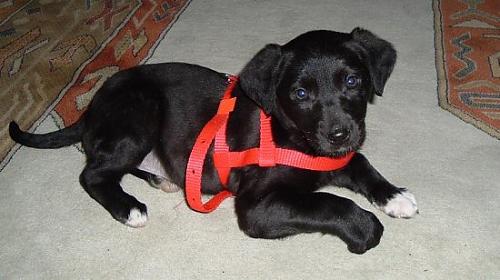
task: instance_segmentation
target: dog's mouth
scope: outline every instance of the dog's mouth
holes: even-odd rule
[[[316,156],[321,156],[337,158],[343,157],[352,152],[354,152],[360,149],[360,145],[344,145],[340,147],[334,146],[325,149],[320,147],[315,149]]]
[[[353,133],[341,140],[334,141],[329,137],[322,134],[314,134],[305,132],[303,133],[305,141],[307,142],[315,156],[320,156],[337,158],[346,156],[349,153],[358,151],[361,147],[364,141],[365,136],[364,129],[360,129],[354,133]]]

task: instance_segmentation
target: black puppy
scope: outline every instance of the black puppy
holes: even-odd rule
[[[236,151],[259,146],[259,108],[272,116],[272,133],[277,146],[295,150],[314,156],[339,157],[360,148],[365,138],[365,116],[368,102],[376,95],[382,95],[383,89],[396,61],[396,53],[391,44],[366,30],[356,28],[350,34],[330,31],[314,31],[303,34],[282,46],[271,44],[264,47],[241,71],[238,84],[233,93],[237,98],[235,110],[231,114],[227,127],[228,146]],[[147,154],[153,151],[158,155],[171,183],[184,187],[187,162],[196,138],[205,124],[214,116],[227,83],[227,75],[200,66],[177,63],[140,66],[119,72],[109,79],[96,94],[85,113],[77,123],[58,131],[42,135],[23,133],[13,121],[10,125],[10,136],[16,141],[27,146],[39,148],[57,148],[81,141],[87,157],[86,165],[80,177],[80,182],[88,194],[108,210],[115,219],[130,226],[143,226],[147,219],[146,206],[122,190],[120,180],[127,173],[145,177],[137,168]],[[316,191],[323,186],[334,185],[348,188],[363,195],[378,208],[393,217],[410,218],[418,212],[414,196],[404,189],[396,187],[383,178],[360,153],[356,153],[348,165],[340,170],[328,172],[313,171],[284,166],[267,167],[249,166],[232,170],[228,187],[235,195],[235,207],[240,229],[253,238],[279,238],[300,233],[319,232],[336,235],[346,242],[351,252],[362,253],[378,244],[384,228],[374,214],[359,207],[351,200],[326,193]],[[202,190],[206,193],[217,193],[223,188],[213,164],[212,147],[207,157],[202,179]]]

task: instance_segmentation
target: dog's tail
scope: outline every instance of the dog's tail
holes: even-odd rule
[[[50,149],[59,148],[73,144],[81,141],[83,132],[83,122],[84,121],[80,120],[75,123],[67,127],[60,130],[44,134],[36,134],[25,132],[21,130],[16,122],[12,121],[9,125],[9,132],[10,136],[14,141],[26,146],[35,148],[46,149]]]

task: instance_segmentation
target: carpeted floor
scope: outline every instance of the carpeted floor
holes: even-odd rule
[[[181,61],[200,64],[225,72],[237,73],[248,59],[264,45],[271,42],[283,43],[302,32],[313,29],[331,29],[348,32],[355,26],[365,27],[394,43],[399,55],[399,60],[382,98],[369,108],[367,124],[369,137],[363,151],[374,165],[395,184],[408,187],[416,196],[419,203],[420,215],[410,220],[392,219],[379,212],[360,196],[334,188],[327,190],[351,198],[363,207],[375,212],[385,226],[385,233],[379,246],[360,256],[348,253],[344,243],[334,237],[317,234],[302,235],[278,241],[250,239],[238,230],[231,199],[213,214],[204,215],[188,210],[181,193],[169,194],[147,187],[144,183],[132,177],[125,177],[124,188],[149,206],[150,220],[144,229],[132,229],[115,222],[108,213],[87,195],[79,185],[78,177],[84,162],[84,156],[74,147],[50,151],[20,148],[0,174],[0,279],[401,279],[496,279],[500,274],[500,243],[498,236],[500,189],[500,141],[455,117],[438,106],[432,6],[430,1],[393,0],[377,1],[355,0],[351,1],[329,0],[288,0],[276,1],[214,0],[210,1],[193,1],[173,26],[148,63],[171,61]],[[44,120],[36,131],[43,132],[57,129],[51,116]]]

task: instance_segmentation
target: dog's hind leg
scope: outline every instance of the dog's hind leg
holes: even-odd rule
[[[109,169],[100,167],[96,168],[94,163],[89,163],[85,168],[80,177],[80,182],[88,194],[99,203],[117,220],[132,227],[139,227],[144,226],[147,220],[147,209],[145,205],[132,196],[123,191],[119,183],[124,173],[117,170]]]
[[[142,142],[134,142],[133,137],[128,137],[112,143],[102,142],[98,142],[97,147],[86,150],[87,158],[87,163],[80,177],[81,184],[87,193],[104,207],[117,220],[131,227],[139,227],[144,226],[147,220],[147,209],[145,205],[132,196],[123,191],[120,182],[123,176],[133,170],[141,161],[150,148]]]

